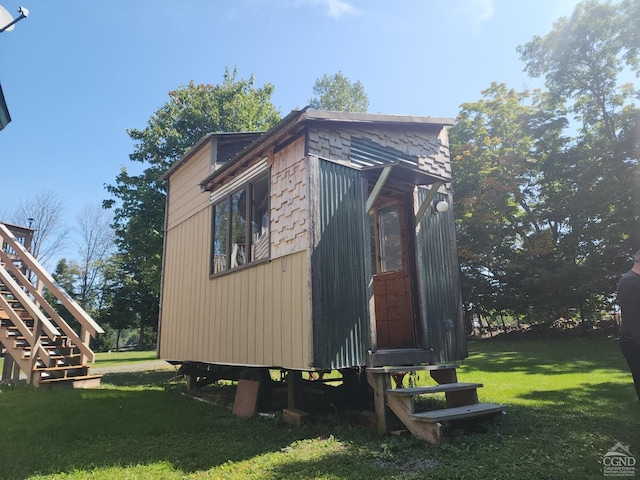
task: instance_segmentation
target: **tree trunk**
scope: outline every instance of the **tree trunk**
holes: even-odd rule
[[[503,332],[507,333],[507,328],[506,324],[504,320],[504,317],[502,312],[499,313],[503,329]]]
[[[144,324],[142,316],[140,318],[140,329],[139,336],[138,349],[142,349],[144,346]]]
[[[491,338],[493,337],[493,333],[492,328],[488,320],[489,319],[485,319],[486,324]],[[482,322],[483,316],[479,314],[478,316],[480,321],[481,326],[482,324]]]

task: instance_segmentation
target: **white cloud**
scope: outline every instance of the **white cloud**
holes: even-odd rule
[[[352,14],[356,13],[356,9],[350,4],[342,0],[320,0],[320,3],[327,7],[329,16],[338,19],[343,16]]]
[[[490,19],[493,15],[494,9],[493,0],[466,0],[463,5],[458,9],[459,13],[465,16],[472,24],[480,24]]]
[[[359,13],[358,9],[346,0],[239,0],[234,4],[240,6],[233,11],[234,16],[240,15],[242,11],[251,11],[254,13],[271,8],[283,9],[316,8],[321,8],[327,16],[338,19]]]

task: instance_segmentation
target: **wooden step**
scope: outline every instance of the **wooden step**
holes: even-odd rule
[[[479,403],[476,404],[459,407],[428,411],[410,414],[412,418],[420,422],[437,423],[447,421],[471,418],[485,416],[500,413],[506,411],[506,406],[500,404],[488,403]]]
[[[84,370],[85,375],[89,367],[85,365],[64,365],[60,366],[51,367],[43,366],[36,366],[33,371],[48,372],[62,372],[67,371],[67,372],[75,370]]]
[[[13,322],[10,318],[2,318],[2,314],[6,315],[6,311],[0,310],[0,328],[8,328],[15,327],[14,323]],[[22,322],[30,329],[32,329],[34,321],[30,318],[25,318],[27,319],[21,318]]]
[[[460,382],[458,383],[449,383],[431,386],[405,388],[389,389],[386,390],[387,395],[396,396],[412,396],[424,394],[446,393],[450,392],[468,390],[473,390],[484,386],[480,383],[468,383]]]
[[[77,389],[82,388],[95,388],[99,387],[102,376],[101,374],[96,374],[94,375],[88,375],[65,378],[58,378],[42,380],[39,382],[39,386],[46,387],[64,387]]]

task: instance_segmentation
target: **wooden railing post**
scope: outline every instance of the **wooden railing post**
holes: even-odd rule
[[[33,378],[35,373],[34,369],[36,365],[39,352],[39,348],[41,344],[42,329],[42,325],[39,318],[35,315],[33,318],[33,342],[31,346],[29,361],[29,372],[25,372],[27,376],[27,383],[33,385],[34,383]]]
[[[90,348],[90,341],[91,337],[90,332],[87,331],[83,326],[81,329],[81,337],[82,341],[86,346],[89,350]],[[87,365],[87,363],[88,357],[83,353],[81,357],[81,365]]]

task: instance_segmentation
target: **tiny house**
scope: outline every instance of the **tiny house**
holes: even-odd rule
[[[232,369],[280,369],[289,377],[288,388],[296,390],[302,372],[340,371],[345,379],[366,377],[374,392],[379,427],[384,428],[386,375],[421,368],[433,371],[467,356],[452,211],[451,174],[447,129],[455,123],[446,118],[316,111],[307,108],[292,112],[267,132],[209,134],[166,172],[167,200],[158,350],[160,358],[183,365],[191,378],[219,378]],[[298,410],[300,394],[289,391],[288,408]],[[455,371],[445,382],[455,381]]]

